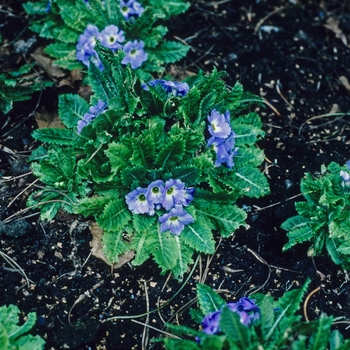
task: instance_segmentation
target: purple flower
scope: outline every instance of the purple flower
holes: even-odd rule
[[[147,189],[145,188],[138,187],[138,188],[134,190],[125,196],[126,202],[130,211],[135,214],[143,214],[148,213],[153,210],[153,205],[148,200],[146,196]]]
[[[224,115],[219,113],[214,109],[208,117],[209,122],[211,123],[208,128],[210,133],[212,136],[208,141],[207,146],[211,148],[215,151],[216,155],[215,166],[217,167],[224,164],[231,169],[234,164],[233,160],[234,156],[238,153],[238,148],[235,148],[235,134],[230,125],[230,114],[227,110]],[[225,136],[218,136],[220,135],[227,135]],[[228,130],[230,132],[227,134]]]
[[[125,41],[124,31],[120,30],[117,26],[113,25],[108,25],[99,35],[99,39],[102,45],[107,48],[114,50],[116,50],[122,48],[122,47],[121,43]]]
[[[146,194],[148,201],[154,204],[159,204],[163,202],[164,196],[165,195],[164,182],[161,180],[158,180],[154,181],[148,186]]]
[[[185,225],[195,222],[194,221],[193,217],[183,209],[182,205],[176,205],[170,212],[165,214],[161,216],[158,220],[161,224],[160,231],[164,232],[168,230],[175,235],[179,235],[183,230]]]
[[[221,114],[214,109],[211,111],[211,115],[208,116],[208,120],[210,124],[208,128],[211,135],[215,137],[225,138],[229,136],[231,132],[231,127],[228,121],[227,120],[227,113],[225,113],[225,115]]]
[[[238,313],[240,317],[240,322],[245,325],[248,326],[260,319],[260,310],[258,306],[254,303],[254,301],[249,298],[245,297],[243,297],[236,303],[228,303],[227,305],[231,311]]]
[[[202,322],[203,330],[203,332],[209,335],[211,335],[219,332],[219,325],[221,313],[221,310],[217,311],[215,311],[207,314],[204,318]]]
[[[135,69],[141,66],[143,62],[147,60],[148,55],[144,50],[144,42],[142,41],[138,42],[137,40],[134,40],[134,42],[127,42],[124,47],[123,49],[126,54],[121,63],[126,64],[130,63],[132,69]]]
[[[183,83],[174,81],[170,81],[159,79],[154,80],[150,81],[146,84],[142,84],[143,88],[148,91],[149,90],[148,85],[153,87],[157,85],[160,85],[167,93],[172,95],[176,97],[179,96],[183,97],[184,96],[188,93],[189,89],[189,85],[187,83]]]
[[[187,206],[193,201],[195,189],[194,187],[189,187],[184,190],[186,191],[184,197],[183,205]]]
[[[165,182],[165,194],[162,202],[163,206],[166,210],[169,210],[177,204],[182,204],[187,205],[186,196],[185,184],[180,180],[175,180],[171,179]]]
[[[245,297],[240,299],[237,303],[230,303],[226,304],[231,311],[237,313],[240,317],[240,321],[244,326],[249,326],[260,319],[260,308],[253,302],[255,301]],[[203,332],[207,334],[215,334],[221,331],[219,327],[222,309],[207,314],[204,318],[202,322]]]
[[[79,121],[78,122],[77,129],[77,133],[80,134],[83,128],[87,125],[91,123],[98,115],[103,113],[106,109],[107,103],[104,102],[100,100],[99,99],[97,105],[93,106],[90,107],[88,112],[84,114],[83,119]]]
[[[123,16],[126,20],[130,19],[130,17],[135,16],[139,16],[143,13],[144,9],[140,3],[134,0],[124,1],[121,0],[120,2],[120,6],[121,12]]]
[[[95,50],[95,46],[99,36],[98,28],[94,25],[89,24],[82,35],[79,36],[78,43],[76,47],[76,58],[89,68],[90,60],[101,70],[103,69],[102,63],[101,63]]]

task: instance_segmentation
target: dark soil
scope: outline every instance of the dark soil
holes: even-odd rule
[[[282,248],[287,241],[286,234],[280,227],[283,221],[295,214],[294,202],[301,199],[299,185],[305,172],[319,173],[321,165],[335,161],[342,164],[349,159],[349,115],[340,114],[350,112],[350,92],[346,82],[350,75],[350,1],[293,1],[271,0],[202,1],[198,0],[187,13],[172,22],[170,36],[176,36],[192,47],[188,56],[178,68],[194,72],[211,71],[214,66],[227,72],[227,85],[232,86],[238,79],[247,91],[263,96],[268,104],[266,109],[260,109],[267,137],[258,145],[265,151],[266,159],[262,167],[270,181],[271,194],[261,199],[243,200],[238,204],[248,210],[250,230],[238,230],[233,237],[221,242],[214,257],[203,256],[181,292],[170,300],[183,283],[160,275],[158,269],[151,261],[137,269],[128,264],[112,272],[108,266],[90,254],[90,234],[87,223],[80,217],[61,214],[53,223],[39,222],[37,210],[25,211],[25,201],[31,190],[39,185],[31,175],[25,159],[36,145],[30,135],[35,126],[34,111],[43,107],[54,111],[58,94],[66,91],[56,87],[34,95],[31,101],[17,104],[10,114],[0,118],[0,220],[1,259],[0,276],[0,304],[16,304],[25,314],[34,310],[38,316],[38,322],[33,332],[46,338],[48,349],[159,349],[148,340],[162,336],[159,330],[165,330],[164,321],[191,325],[187,305],[195,296],[195,284],[200,281],[222,291],[226,300],[234,300],[257,291],[279,296],[287,290],[300,286],[308,277],[312,280],[309,292],[321,287],[310,299],[307,306],[307,318],[316,319],[321,312],[343,318],[336,327],[346,336],[350,338],[350,286],[347,272],[332,263],[326,255],[312,259],[307,256],[307,243],[283,253]],[[5,4],[1,9],[2,35],[11,51],[0,56],[0,65],[15,65],[24,58],[30,60],[31,47],[24,53],[14,53],[14,43],[34,37],[38,46],[41,41],[26,29],[26,17],[19,5],[12,7]],[[338,38],[334,31],[324,26],[332,20],[338,24]],[[138,317],[167,301],[171,301],[160,310],[145,316]],[[144,327],[145,322],[156,329]],[[121,318],[110,321],[114,315]]]

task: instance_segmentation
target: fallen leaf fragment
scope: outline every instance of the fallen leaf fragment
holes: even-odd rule
[[[55,65],[54,64],[54,60],[45,54],[41,48],[38,48],[31,56],[35,61],[38,66],[45,70],[48,75],[55,81],[59,78],[61,78],[65,76],[67,72],[61,68]]]
[[[103,230],[99,227],[97,223],[93,222],[92,222],[90,226],[90,230],[93,237],[92,241],[90,242],[92,255],[100,259],[106,263],[107,265],[112,266],[113,269],[117,269],[121,267],[125,264],[133,259],[136,253],[132,250],[118,256],[119,261],[118,262],[113,264],[109,262],[105,255],[103,251],[103,246],[102,242]]]
[[[341,39],[343,43],[347,46],[348,46],[347,39],[343,32],[339,27],[339,21],[338,19],[334,17],[331,17],[327,19],[326,24],[324,24],[324,27],[334,32],[337,38]]]
[[[34,116],[38,126],[38,129],[49,128],[58,128],[63,129],[65,128],[57,113],[57,111],[52,112],[48,111],[44,106],[39,110],[41,111],[36,111]]]

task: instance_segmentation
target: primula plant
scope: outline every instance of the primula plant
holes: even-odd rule
[[[328,167],[322,166],[320,176],[313,176],[307,173],[301,182],[301,191],[306,201],[296,203],[295,205],[298,215],[290,218],[282,224],[282,228],[288,231],[289,242],[285,245],[284,250],[288,249],[298,243],[310,241],[311,245],[308,252],[309,256],[315,256],[327,251],[334,262],[346,269],[350,269],[350,223],[349,219],[350,199],[350,161],[348,161],[343,167],[333,161]]]
[[[90,104],[76,94],[61,95],[59,101],[59,115],[67,129],[43,129],[34,131],[33,138],[46,143],[34,151],[31,157],[33,173],[45,184],[45,188],[31,195],[27,205],[40,206],[42,219],[52,220],[60,209],[94,218],[104,232],[103,239],[105,256],[112,262],[118,261],[119,255],[131,250],[135,251],[134,265],[140,265],[151,256],[160,267],[163,273],[169,270],[180,279],[191,263],[194,252],[212,254],[215,250],[214,233],[229,238],[239,226],[245,226],[246,213],[234,203],[243,196],[255,198],[268,194],[269,188],[266,179],[258,168],[264,158],[264,154],[255,144],[264,134],[259,116],[254,112],[249,112],[249,107],[254,103],[262,103],[260,98],[244,92],[241,84],[237,83],[230,91],[222,79],[225,73],[214,70],[211,74],[200,75],[187,82],[175,82],[162,79],[143,82],[136,77],[132,68],[122,65],[126,53],[119,51],[114,53],[98,44],[96,48],[105,70],[100,71],[96,65],[90,64],[88,77],[93,93]]]
[[[349,348],[350,340],[344,340],[339,331],[330,331],[334,320],[333,317],[328,317],[322,314],[318,320],[307,322],[302,321],[302,316],[298,314],[301,302],[309,283],[307,281],[302,288],[288,291],[276,301],[269,295],[256,294],[252,299],[245,297],[236,302],[227,303],[215,292],[209,286],[197,284],[197,294],[200,310],[191,309],[191,315],[193,322],[199,324],[196,329],[168,324],[169,331],[179,338],[166,338],[156,340],[162,342],[167,350],[183,349],[190,350],[204,349],[211,350],[229,349],[234,350],[271,350],[276,349],[281,350],[285,349],[302,350],[324,350],[329,349],[336,350],[344,350]]]
[[[150,72],[163,72],[164,64],[176,62],[187,54],[189,47],[180,42],[163,39],[167,32],[166,21],[175,16],[186,11],[190,4],[180,0],[171,1],[163,0],[130,0],[126,1],[118,0],[78,0],[74,1],[60,0],[42,0],[34,2],[28,2],[24,4],[24,8],[31,17],[31,29],[42,37],[54,41],[47,46],[45,50],[49,55],[56,59],[55,64],[71,70],[76,68],[80,69],[89,66],[93,61],[102,71],[103,67],[94,47],[98,41],[106,48],[112,51],[123,50],[126,54],[121,64],[130,64],[137,74],[144,79],[151,79]]]
[[[0,306],[0,348],[5,350],[10,349],[33,350],[40,350],[44,349],[45,343],[44,339],[39,336],[34,336],[27,334],[34,326],[36,322],[37,317],[34,312],[29,313],[25,322],[21,325],[19,325],[20,321],[19,315],[20,311],[16,305],[11,305],[7,306]]]

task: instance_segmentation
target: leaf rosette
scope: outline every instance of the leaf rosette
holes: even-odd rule
[[[214,69],[211,74],[200,74],[182,83],[163,80],[141,82],[132,69],[121,64],[126,54],[120,50],[114,53],[97,44],[99,57],[104,66],[103,72],[91,63],[88,77],[93,93],[89,105],[81,96],[71,94],[59,96],[59,115],[67,129],[40,129],[33,133],[34,138],[45,143],[31,155],[33,171],[46,185],[45,190],[32,195],[29,203],[39,205],[44,219],[51,220],[60,208],[88,217],[92,215],[104,232],[103,241],[105,254],[111,262],[118,261],[118,256],[130,250],[135,251],[134,265],[139,265],[152,256],[163,272],[171,270],[176,278],[181,278],[191,263],[194,252],[212,254],[215,250],[215,234],[228,238],[240,227],[245,225],[246,212],[235,204],[238,199],[244,197],[258,198],[269,193],[268,182],[259,169],[265,154],[256,146],[256,142],[264,136],[261,120],[255,112],[248,111],[253,102],[262,104],[262,100],[244,92],[241,84],[237,83],[229,90],[222,79],[224,73]],[[213,137],[219,138],[217,148],[211,147],[208,140]],[[224,117],[216,116],[215,120],[209,118],[213,110]],[[223,125],[224,133],[217,132]]]

